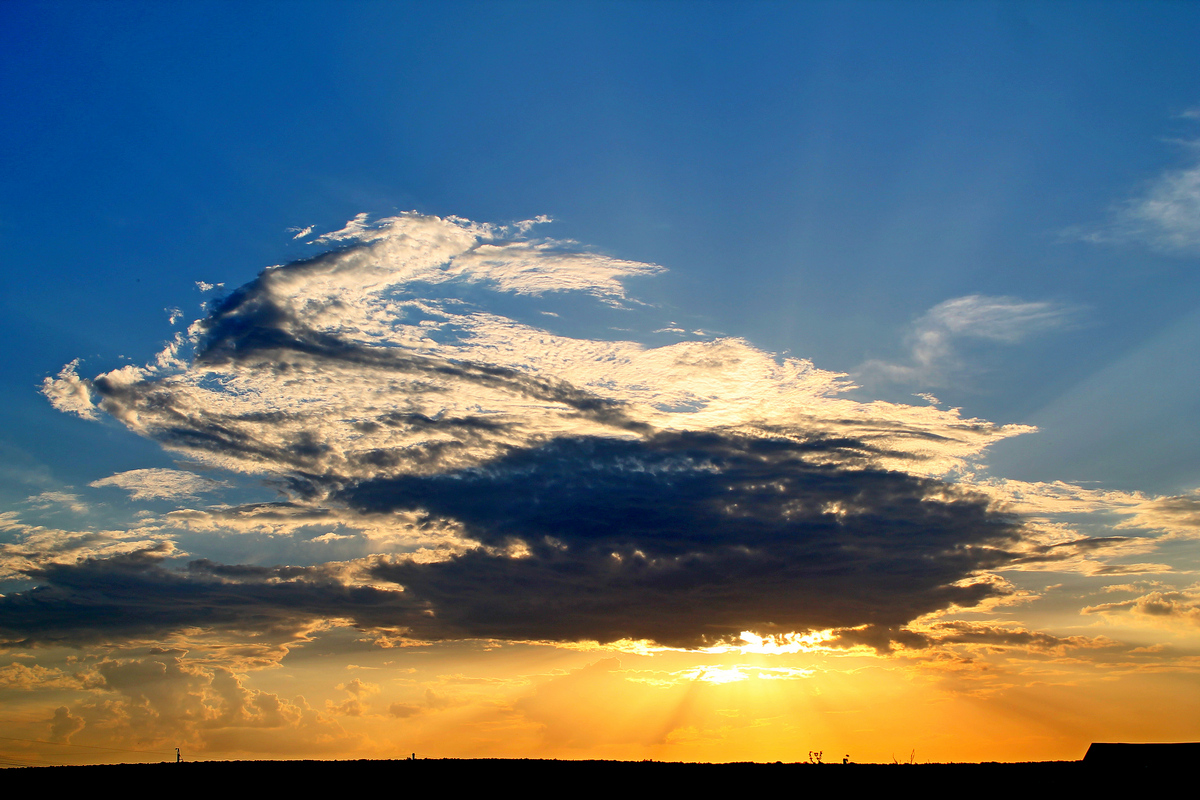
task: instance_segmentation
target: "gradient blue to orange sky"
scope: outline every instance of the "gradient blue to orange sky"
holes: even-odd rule
[[[1193,3],[517,2],[67,3],[10,1],[0,5],[0,248],[4,278],[0,391],[0,762],[8,764],[215,758],[516,757],[796,761],[817,750],[858,761],[1079,759],[1090,742],[1200,740],[1200,368],[1200,7]]]

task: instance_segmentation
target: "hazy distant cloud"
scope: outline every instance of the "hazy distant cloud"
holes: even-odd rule
[[[945,385],[967,367],[961,349],[972,340],[1012,344],[1069,324],[1078,312],[1070,306],[1046,301],[1024,301],[1015,297],[970,295],[941,302],[917,319],[906,339],[909,350],[908,361],[897,363],[873,360],[862,365],[858,370],[866,377],[882,378],[889,381],[934,386]]]
[[[402,719],[411,717],[421,713],[424,709],[422,707],[410,704],[396,702],[390,704],[388,708],[388,715]]]
[[[359,742],[328,717],[309,707],[302,696],[290,699],[245,686],[243,678],[224,667],[188,660],[184,649],[150,648],[132,657],[105,658],[84,670],[87,692],[75,707],[60,706],[48,722],[51,741],[65,741],[75,734],[99,728],[105,732],[107,746],[124,746],[137,749],[160,748],[168,753],[181,742],[190,753],[236,750],[251,753],[277,754],[287,752],[322,754],[341,751]]]
[[[630,680],[632,676],[622,670],[617,658],[605,658],[565,674],[552,676],[536,685],[531,693],[514,703],[514,710],[537,725],[542,742],[549,747],[578,749],[620,743],[632,743],[644,746],[662,744],[679,722],[680,712],[662,713],[655,697],[662,689],[645,681]],[[679,681],[670,675],[668,679],[685,687],[674,690],[693,692],[697,689],[696,681]],[[583,726],[576,724],[582,717],[596,722]],[[671,708],[680,709],[691,704],[682,700]]]
[[[227,485],[227,484],[184,471],[168,469],[157,468],[132,470],[120,473],[93,482],[88,485],[95,488],[115,486],[129,492],[131,498],[135,500],[162,498],[192,498],[202,493],[212,491]]]
[[[920,632],[931,642],[941,645],[956,644],[977,645],[990,648],[1003,647],[1034,651],[1091,649],[1112,645],[1111,641],[1094,637],[1076,636],[1061,637],[1038,631],[1033,631],[1014,625],[1002,625],[985,622],[959,621],[948,621],[934,624]]]
[[[1127,601],[1107,603],[1086,607],[1081,612],[1085,614],[1111,615],[1124,612],[1153,620],[1157,620],[1167,623],[1180,621],[1200,626],[1200,588],[1192,587],[1183,591],[1155,591]]]
[[[50,727],[50,740],[54,742],[68,742],[72,736],[85,726],[85,720],[71,714],[69,709],[65,705],[56,709]]]
[[[378,685],[355,679],[346,683],[338,684],[335,688],[339,691],[344,691],[350,696],[341,703],[326,701],[326,709],[330,712],[346,716],[361,716],[369,710],[365,701],[370,696],[381,691]]]

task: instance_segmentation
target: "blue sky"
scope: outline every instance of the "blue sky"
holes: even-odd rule
[[[14,273],[7,317],[44,344],[24,351],[6,400],[37,415],[27,387],[57,365],[78,356],[140,358],[164,334],[162,307],[196,308],[193,280],[239,284],[262,268],[303,254],[283,229],[409,209],[487,221],[553,216],[555,235],[671,268],[642,295],[700,324],[849,373],[865,360],[902,357],[902,336],[917,317],[946,299],[978,293],[1077,306],[1078,325],[1023,347],[993,349],[971,392],[938,397],[988,419],[1026,421],[1116,359],[1150,343],[1195,308],[1193,260],[1124,242],[1099,247],[1063,232],[1104,230],[1117,210],[1167,173],[1194,164],[1196,86],[1191,50],[1197,22],[1187,4],[1120,5],[928,4],[569,4],[266,4],[236,12],[218,3],[167,9],[151,4],[16,4],[6,10],[6,96],[23,124],[7,126],[6,259]],[[1059,452],[1038,454],[1078,477],[1136,486],[1144,471],[1110,463],[1091,473]],[[1151,395],[1120,412],[1178,426],[1192,409]],[[1198,476],[1151,472],[1156,487],[1179,492]],[[1155,447],[1193,449],[1196,437],[1175,435]],[[1105,446],[1139,447],[1137,430]]]
[[[449,476],[491,463],[536,482],[583,462],[566,443],[594,437],[605,459],[643,458],[650,473],[696,451],[739,476],[759,440],[698,441],[699,431],[798,431],[857,440],[902,495],[935,480],[984,492],[1037,530],[1020,539],[1033,548],[1118,536],[1133,517],[1141,544],[1112,554],[1113,573],[1150,573],[1124,607],[1087,587],[1003,623],[1062,633],[1172,597],[1180,652],[1194,658],[1196,490],[1200,483],[1196,380],[1200,335],[1200,9],[1189,3],[142,3],[6,3],[0,11],[0,76],[7,124],[0,128],[0,239],[4,276],[0,500],[7,513],[10,599],[54,580],[52,548],[31,557],[39,530],[94,544],[69,551],[101,565],[139,542],[177,567],[190,558],[231,565],[312,567],[424,551],[434,539],[382,544],[365,520],[373,514],[433,513],[452,555],[422,576],[374,561],[373,580],[424,586],[441,601],[479,566],[463,553],[506,547],[552,523],[516,514],[504,524],[445,498],[440,483],[410,465],[388,475],[353,459],[360,436],[381,454],[421,445],[342,425],[346,414],[252,364],[243,324],[280,336],[290,327],[246,315],[260,304],[290,308],[294,324],[327,337],[309,374],[361,400],[382,380],[377,361],[345,355],[366,340],[420,353],[427,376],[444,375],[439,359],[537,375],[536,399],[576,410],[536,417],[494,384],[440,383],[447,406],[410,404],[406,426],[460,414],[463,454],[438,463]],[[198,415],[185,425],[156,414],[255,397],[253,414],[320,413],[241,431],[259,450],[222,449]],[[624,616],[560,630],[488,627],[464,603],[456,631],[425,629],[425,637],[563,641],[607,636]],[[1005,562],[947,566],[930,580],[963,581],[1008,568],[1009,590],[979,588],[975,600],[1069,584],[1022,570],[1034,550]],[[891,631],[949,606],[935,585],[898,587]],[[791,619],[797,629],[849,630],[873,617],[849,612],[837,584],[822,589],[829,614]],[[665,622],[643,637],[687,649],[700,641],[692,620],[657,594]],[[324,521],[252,533],[244,521],[280,498]],[[439,331],[432,345],[371,316],[390,302]],[[181,345],[125,395],[100,379],[127,365],[143,369],[179,334]],[[414,241],[441,254],[455,278],[438,278],[390,250]],[[374,285],[374,268],[326,284],[314,274],[351,275],[359,256],[415,272]],[[617,424],[559,386],[597,392],[594,403],[639,410]],[[700,351],[741,367],[703,378]],[[858,476],[861,456],[833,448],[826,457]],[[494,475],[476,491],[505,497],[520,491]],[[816,473],[780,460],[795,492]],[[743,599],[747,625],[767,612],[753,592]],[[177,635],[179,619],[129,638]],[[341,328],[311,309],[347,308]],[[295,460],[300,432],[321,457]],[[693,371],[654,359],[680,351]],[[596,495],[644,492],[617,481]],[[1162,644],[1137,627],[1128,642]],[[689,417],[705,397],[712,418]]]

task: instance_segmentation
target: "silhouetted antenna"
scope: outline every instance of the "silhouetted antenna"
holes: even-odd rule
[[[180,750],[177,746],[175,749],[177,760],[176,758],[176,763],[180,763],[181,761],[181,755]]]

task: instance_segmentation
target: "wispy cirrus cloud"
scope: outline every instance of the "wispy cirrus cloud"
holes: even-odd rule
[[[1185,139],[1172,142],[1186,151],[1185,163],[1177,168],[1166,170],[1149,181],[1143,191],[1116,206],[1105,224],[1093,228],[1075,227],[1066,232],[1067,236],[1097,243],[1139,243],[1161,252],[1182,255],[1195,255],[1200,252],[1200,139]],[[1181,119],[1200,120],[1200,115],[1194,107],[1180,114]]]
[[[865,378],[930,387],[941,387],[961,378],[971,367],[963,354],[964,348],[974,342],[987,342],[1009,345],[1017,344],[1035,336],[1073,324],[1078,315],[1078,309],[1068,305],[1047,301],[1029,301],[1007,296],[968,295],[944,301],[931,309],[915,321],[905,339],[909,351],[904,361],[893,362],[874,360],[864,363],[857,371]]]
[[[228,484],[188,472],[172,469],[157,468],[129,470],[92,482],[88,485],[94,488],[113,486],[126,490],[133,500],[176,498],[194,498],[203,493],[213,491]]]
[[[1142,241],[1157,249],[1169,252],[1193,255],[1200,252],[1200,162],[1190,167],[1168,172],[1159,177],[1146,193],[1128,204],[1118,215],[1112,236]],[[1200,142],[1191,142],[1190,146],[1200,151]]]
[[[41,510],[64,509],[80,515],[88,511],[88,506],[79,495],[70,492],[47,490],[26,499],[26,504],[32,508]]]

